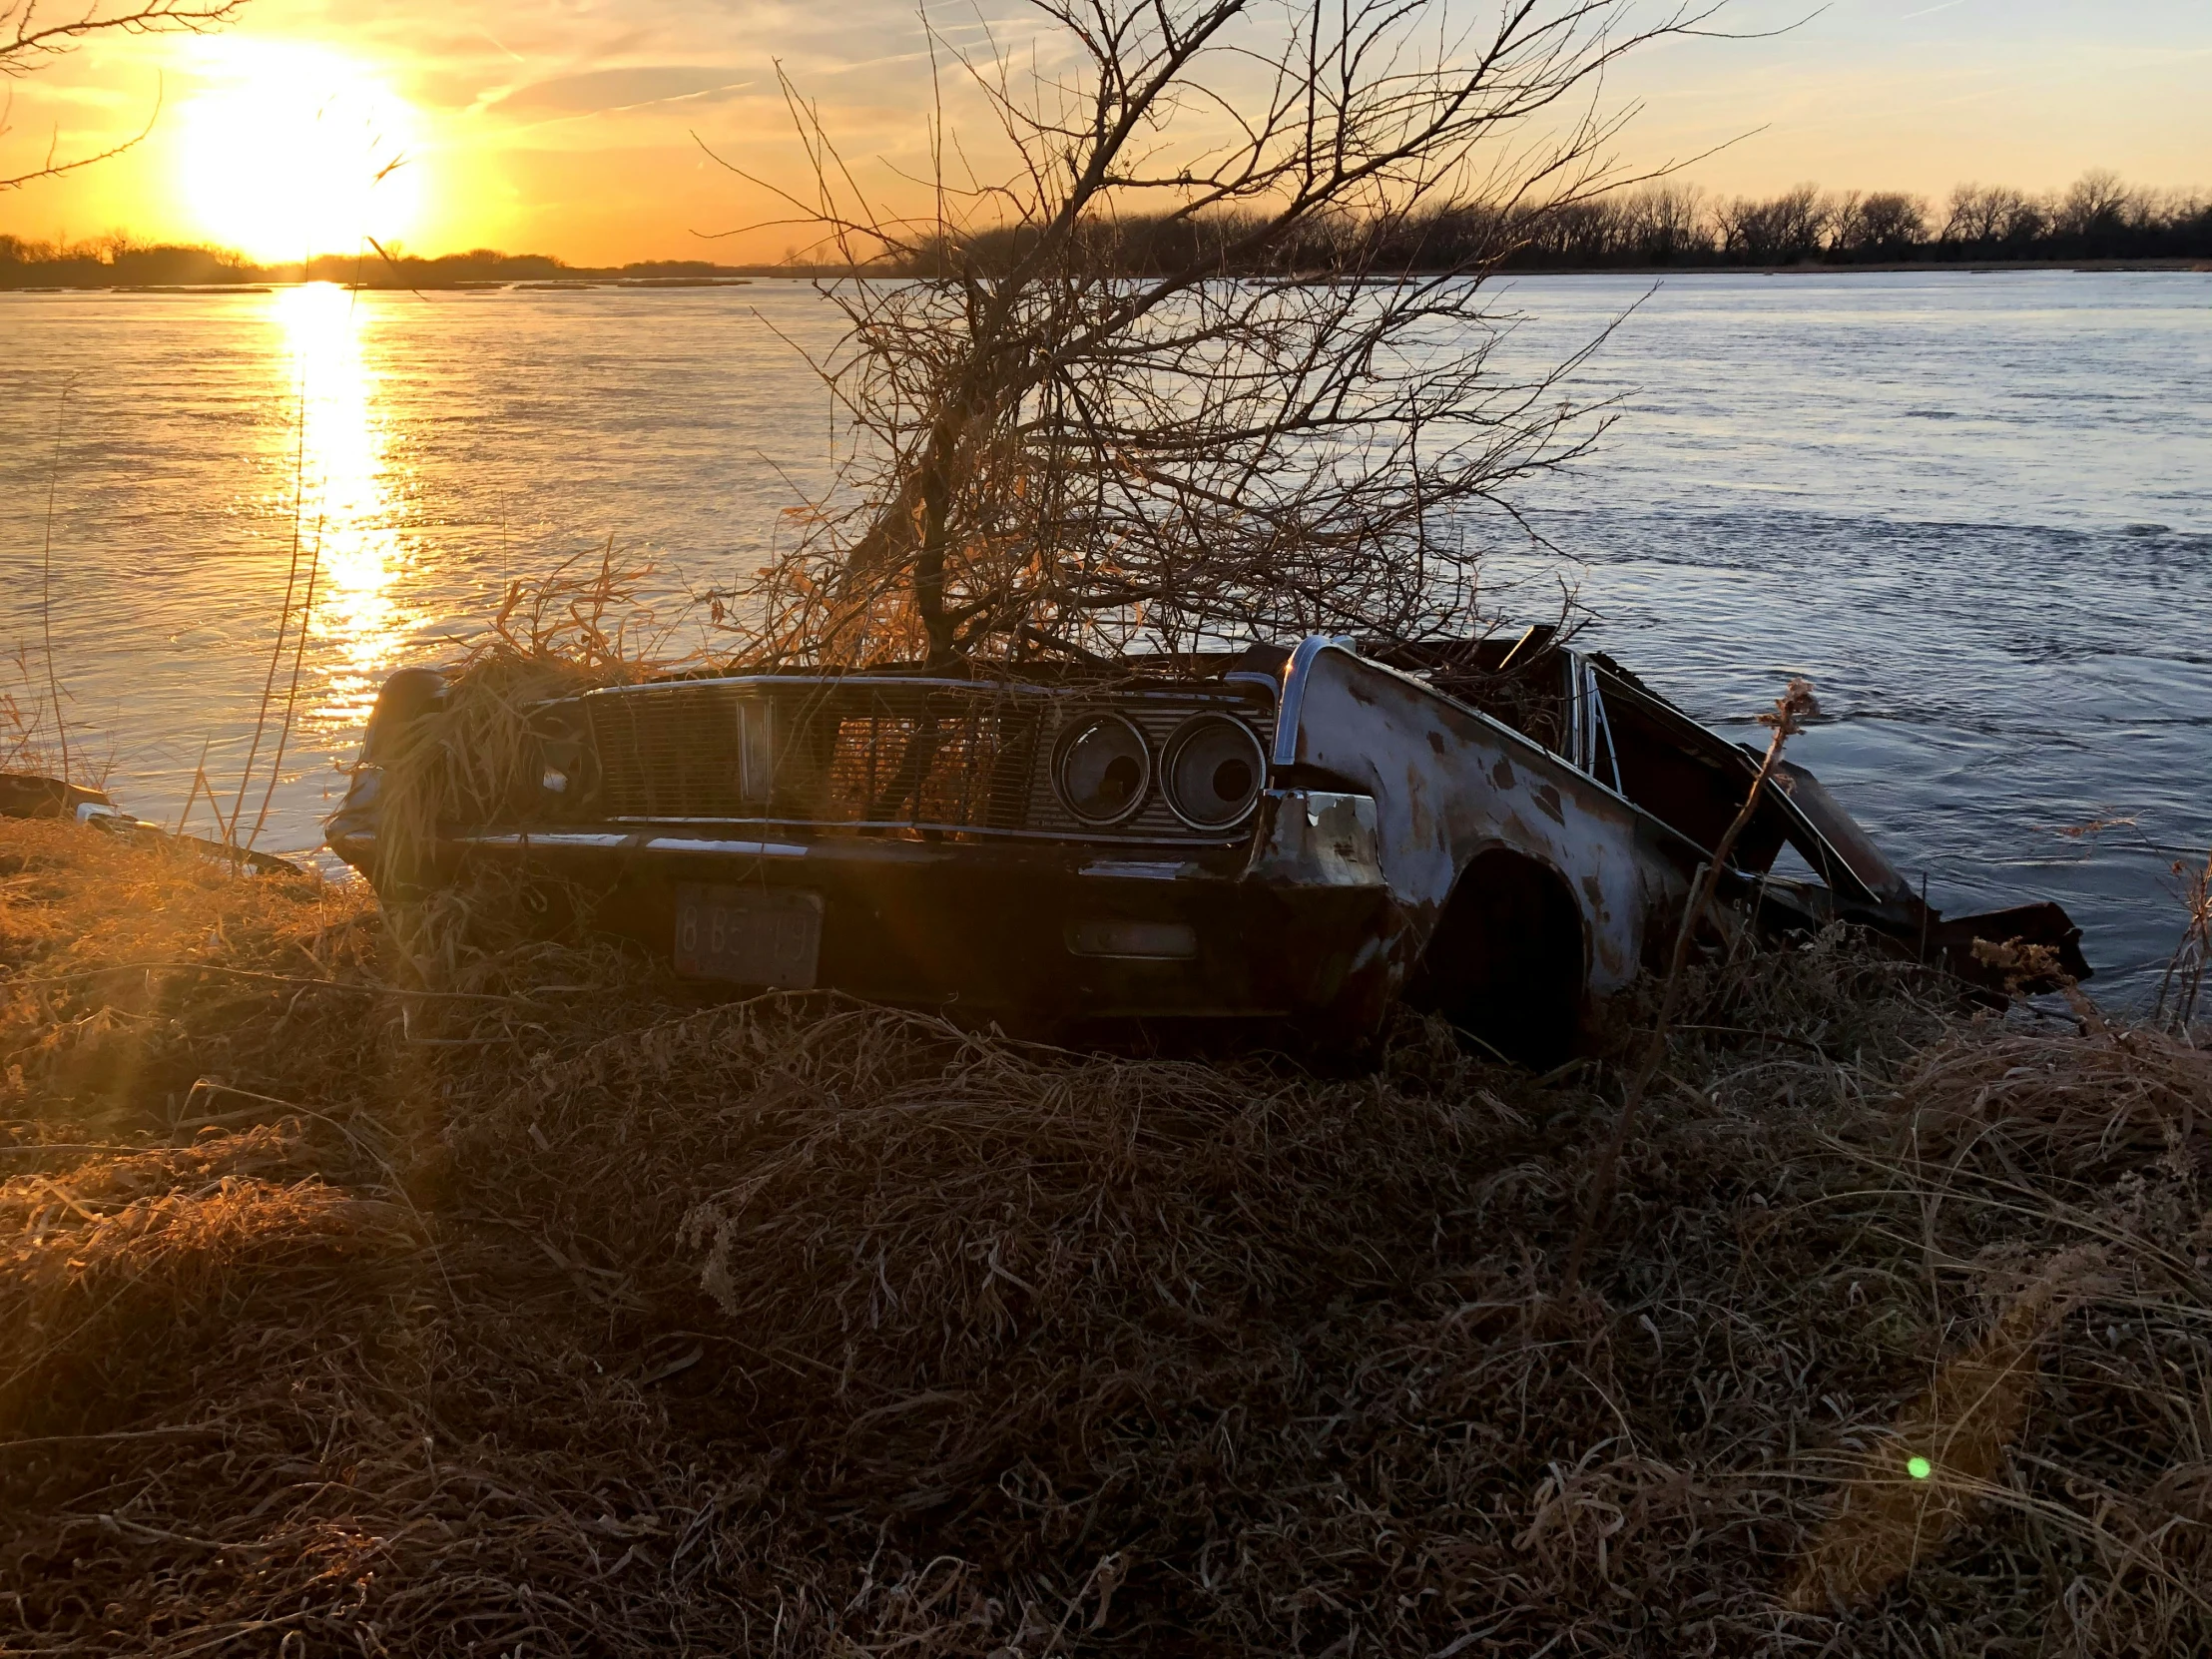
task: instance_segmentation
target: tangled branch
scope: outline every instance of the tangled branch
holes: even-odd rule
[[[990,125],[1003,165],[992,172],[948,126],[942,91],[932,126],[931,212],[914,219],[870,203],[816,111],[787,80],[786,97],[813,171],[812,199],[754,179],[821,235],[820,252],[870,273],[827,284],[848,325],[839,348],[815,363],[847,425],[851,452],[790,546],[730,598],[762,660],[839,662],[1195,649],[1243,635],[1324,630],[1400,638],[1464,626],[1477,611],[1476,566],[1486,533],[1524,534],[1508,486],[1581,455],[1605,420],[1562,394],[1579,355],[1543,370],[1507,370],[1497,348],[1517,319],[1490,307],[1479,279],[1546,216],[1621,181],[1604,154],[1621,121],[1595,107],[1602,73],[1624,53],[1710,16],[1678,5],[1649,22],[1629,0],[1508,7],[1488,30],[1440,36],[1422,8],[1387,2],[1290,7],[1290,27],[1261,24],[1246,0],[1036,0],[1046,33],[1025,78],[994,36],[972,49],[929,26],[932,61]],[[1404,251],[1448,215],[1463,256],[1439,272]]]
[[[155,0],[116,12],[96,0],[93,5],[55,21],[40,16],[39,0],[0,0],[0,79],[24,77],[95,36],[109,34],[204,33],[236,19],[246,0]],[[91,167],[135,148],[151,134],[163,104],[159,89],[145,126],[135,136],[95,153],[68,160],[58,160],[58,133],[39,168],[0,180],[1,192]],[[0,137],[9,130],[8,116],[12,111],[12,93],[6,106],[0,106]]]

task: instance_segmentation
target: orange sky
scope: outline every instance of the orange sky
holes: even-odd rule
[[[63,156],[108,144],[143,125],[159,89],[165,101],[153,137],[135,153],[81,174],[0,196],[0,229],[30,238],[212,241],[270,260],[355,248],[364,235],[428,254],[485,245],[600,264],[654,258],[777,259],[806,236],[793,230],[709,240],[772,212],[758,192],[701,156],[693,134],[758,173],[796,179],[798,155],[775,77],[778,60],[822,110],[861,174],[889,191],[894,168],[924,172],[928,70],[911,0],[576,0],[555,9],[424,0],[253,0],[239,24],[212,37],[105,40],[17,84],[0,177],[34,165],[56,135]],[[1963,178],[2048,189],[2098,166],[2151,186],[2212,187],[2212,3],[2195,0],[1839,0],[1777,39],[1668,41],[1612,77],[1607,98],[1643,105],[1620,150],[1641,166],[1739,141],[1688,176],[1721,193],[1773,190],[1801,181],[1941,195]],[[1747,32],[1805,17],[1811,1],[1737,0],[1727,22]],[[982,0],[1007,43],[1036,32],[1017,0]],[[974,7],[936,8],[947,33],[975,35]],[[1454,14],[1489,9],[1459,0],[1431,0]]]

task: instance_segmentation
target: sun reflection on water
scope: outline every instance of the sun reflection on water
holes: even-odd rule
[[[393,590],[413,558],[397,523],[400,507],[389,425],[378,404],[379,375],[362,348],[369,317],[352,291],[319,282],[277,291],[272,301],[288,350],[291,392],[298,419],[298,520],[303,580],[311,563],[314,581],[308,633],[327,688],[314,707],[317,723],[339,728],[363,721],[381,678],[406,634],[408,619]]]

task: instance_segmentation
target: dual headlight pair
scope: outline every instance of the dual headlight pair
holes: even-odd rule
[[[1193,715],[1170,734],[1158,762],[1159,784],[1168,806],[1184,824],[1201,830],[1228,830],[1247,819],[1259,799],[1267,765],[1261,743],[1247,726],[1223,714]],[[1084,825],[1101,828],[1119,824],[1136,815],[1147,799],[1154,780],[1154,757],[1145,737],[1134,723],[1117,714],[1099,713],[1082,718],[1061,740],[1055,752],[1053,783],[1061,804]]]

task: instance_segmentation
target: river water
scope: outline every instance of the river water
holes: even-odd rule
[[[1948,274],[1524,277],[1497,286],[1519,361],[1554,359],[1618,322],[1575,382],[1584,398],[1612,398],[1619,418],[1578,472],[1528,491],[1529,515],[1556,552],[1505,549],[1491,563],[1504,604],[1543,614],[1564,578],[1593,617],[1589,637],[1703,718],[1754,737],[1751,718],[1793,673],[1814,679],[1830,718],[1794,746],[1945,909],[2057,896],[2084,926],[2101,996],[2124,1005],[2151,995],[2179,928],[2177,860],[2203,861],[2212,833],[2212,274]],[[672,584],[706,587],[759,560],[801,485],[822,476],[832,440],[830,401],[791,343],[827,344],[834,319],[806,284],[766,280],[743,288],[356,294],[321,286],[258,294],[0,294],[0,646],[28,648],[6,689],[22,703],[43,686],[48,618],[74,752],[100,766],[126,809],[175,822],[203,754],[229,809],[262,702],[295,537],[321,554],[292,730],[261,844],[311,852],[380,678],[404,662],[445,659],[482,626],[507,582],[603,547],[656,559]]]

